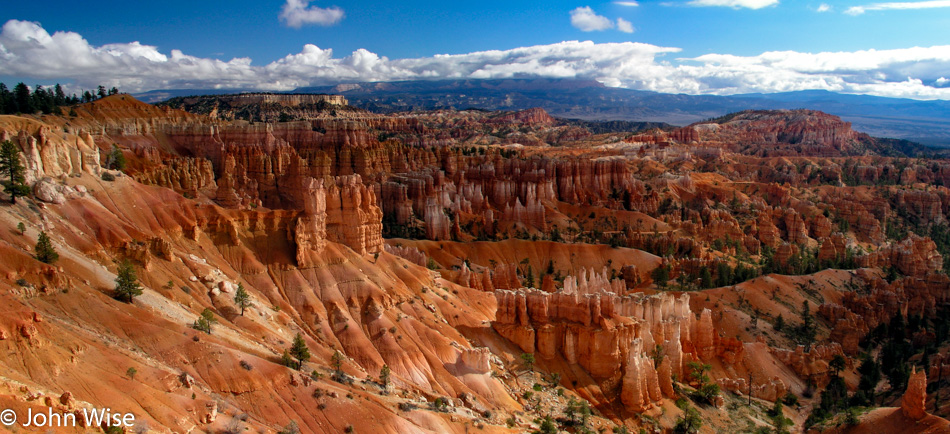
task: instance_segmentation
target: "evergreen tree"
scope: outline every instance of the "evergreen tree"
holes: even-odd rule
[[[289,351],[290,355],[297,360],[297,370],[301,369],[304,362],[310,359],[311,355],[305,341],[299,331],[295,336],[291,347]]]
[[[235,304],[241,309],[241,316],[243,316],[247,308],[252,306],[249,295],[245,288],[240,282],[237,289],[235,293],[234,300]]]
[[[670,277],[670,267],[667,265],[661,265],[652,271],[651,276],[655,283],[659,287],[665,287]]]
[[[107,96],[106,90],[104,86],[100,85],[99,85],[97,89],[97,94],[99,98],[103,98]]]
[[[128,303],[132,303],[135,296],[141,295],[143,291],[139,283],[135,272],[134,267],[130,261],[126,260],[119,265],[116,280],[115,294],[114,297],[120,300],[126,299]]]
[[[781,399],[776,400],[772,409],[768,412],[772,419],[774,433],[779,434],[788,434],[789,432],[788,427],[794,424],[791,419],[785,417],[783,409],[783,404]]]
[[[59,256],[54,247],[49,237],[44,231],[39,234],[37,242],[34,249],[36,259],[47,264],[53,264],[58,260]]]
[[[331,364],[336,374],[343,374],[342,367],[344,358],[343,354],[337,350],[331,357]]]
[[[865,356],[858,368],[858,371],[861,376],[858,387],[859,393],[862,392],[864,397],[867,402],[859,405],[865,405],[873,403],[875,398],[875,390],[877,385],[881,379],[881,374],[880,367],[871,356]]]
[[[54,101],[55,105],[60,106],[67,104],[66,96],[63,90],[61,85],[57,83],[54,88]]]
[[[12,114],[16,112],[15,101],[13,93],[9,91],[8,87],[4,83],[0,83],[0,114]]]
[[[390,380],[391,370],[385,363],[381,369],[379,377],[380,379],[380,383],[385,387],[389,385]]]
[[[838,376],[843,369],[844,369],[846,365],[846,361],[843,356],[839,355],[835,355],[829,363],[829,366],[832,370],[834,376]]]
[[[543,420],[539,426],[539,433],[546,434],[557,434],[559,431],[556,425],[553,420],[550,416],[545,416]]]
[[[678,419],[674,427],[673,432],[679,434],[690,434],[698,432],[701,427],[702,427],[703,423],[702,419],[698,411],[693,407],[687,405],[684,409],[684,415]]]
[[[33,106],[35,110],[38,110],[45,114],[50,114],[53,108],[51,99],[45,89],[40,85],[36,85],[31,96]]]
[[[35,112],[35,109],[33,105],[30,90],[24,83],[20,82],[14,88],[14,94],[16,107],[16,111],[25,114],[31,114]]]
[[[15,203],[17,197],[29,195],[29,188],[25,183],[25,170],[20,161],[20,147],[8,140],[0,144],[0,175],[3,179],[4,191],[11,196],[11,203]]]
[[[776,319],[773,325],[773,328],[777,331],[782,331],[785,325],[784,317],[780,314]]]
[[[576,424],[577,420],[577,416],[580,408],[578,403],[573,396],[571,397],[568,402],[564,410],[564,414],[570,421],[572,425]]]
[[[122,151],[117,145],[113,144],[112,148],[108,156],[107,164],[110,169],[117,170],[124,170],[126,166],[126,160]]]
[[[202,331],[208,334],[211,334],[213,326],[218,320],[214,317],[214,313],[208,308],[205,308],[202,312],[197,320],[193,323],[192,327],[197,330]]]
[[[705,289],[713,287],[713,281],[712,276],[710,271],[707,266],[702,266],[700,272],[701,289]]]
[[[535,356],[531,353],[522,353],[520,357],[528,370],[531,370],[535,361]]]

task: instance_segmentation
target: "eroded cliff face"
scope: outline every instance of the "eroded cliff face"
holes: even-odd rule
[[[680,411],[669,404],[679,388],[700,386],[692,373],[701,368],[724,389],[770,402],[828,383],[832,358],[844,356],[851,371],[869,333],[899,314],[937,318],[950,290],[944,267],[944,229],[950,209],[950,166],[945,162],[848,155],[869,150],[845,122],[815,112],[751,113],[669,132],[594,136],[535,110],[514,113],[436,112],[382,116],[350,109],[298,111],[288,122],[228,121],[145,105],[118,94],[77,108],[75,117],[0,117],[0,137],[19,144],[37,202],[2,208],[0,248],[9,259],[0,268],[9,290],[0,295],[14,309],[0,324],[0,342],[21,358],[0,358],[14,375],[5,383],[12,403],[24,409],[50,396],[66,410],[103,403],[106,397],[88,393],[102,378],[76,366],[106,366],[118,373],[133,365],[144,374],[132,379],[107,378],[108,398],[143,413],[151,424],[173,430],[224,429],[230,418],[247,412],[246,428],[276,429],[293,419],[313,432],[338,431],[349,422],[366,431],[383,425],[394,431],[461,431],[466,424],[501,430],[510,416],[518,429],[531,430],[543,404],[523,394],[521,372],[520,353],[533,353],[543,374],[562,373],[565,394],[592,402],[600,427],[669,428]],[[276,363],[298,330],[314,354],[306,369],[332,377],[331,354],[340,351],[344,373],[364,381],[351,384],[296,372]],[[147,292],[129,306],[108,298],[117,261],[133,261]],[[30,252],[39,230],[50,232],[64,256],[56,267],[37,262]],[[814,312],[815,341],[803,345],[777,326],[780,316],[792,328]],[[220,319],[211,336],[188,328],[205,307]],[[239,283],[251,293],[254,306],[242,315],[232,299]],[[114,144],[129,163],[124,173],[106,168]],[[448,398],[451,414],[406,408],[425,407],[439,397]],[[916,416],[921,379],[913,376],[908,404]],[[636,415],[675,412],[655,426]],[[374,383],[385,365],[394,375],[386,388]],[[940,375],[948,365],[938,353],[929,370]],[[701,409],[715,427],[729,426],[711,410]],[[936,341],[937,336],[922,332],[907,341]],[[25,236],[14,229],[20,220],[28,223]],[[115,182],[101,180],[105,171],[118,176]]]
[[[595,379],[599,381],[607,394],[618,394],[623,404],[631,411],[641,412],[660,404],[663,397],[672,398],[672,375],[682,376],[687,358],[682,348],[693,348],[691,339],[693,315],[689,310],[688,294],[678,297],[667,294],[646,297],[641,294],[626,296],[617,295],[624,286],[622,281],[607,282],[606,275],[594,273],[588,283],[586,269],[578,279],[569,276],[562,291],[550,293],[533,289],[495,291],[498,307],[493,328],[527,353],[535,353],[544,359],[563,358],[567,363],[580,365]],[[710,331],[698,326],[700,335]],[[659,353],[664,354],[660,360],[654,357]]]

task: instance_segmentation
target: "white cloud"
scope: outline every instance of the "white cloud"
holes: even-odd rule
[[[603,16],[598,15],[588,6],[583,7],[578,7],[570,12],[571,22],[572,26],[584,32],[601,31],[613,28],[614,24],[611,20]]]
[[[343,19],[344,15],[344,11],[338,7],[334,6],[327,8],[322,8],[315,6],[308,6],[311,0],[286,0],[279,17],[288,27],[299,28],[305,25],[315,24],[323,26],[329,26],[337,23]]]
[[[627,21],[622,18],[617,18],[616,23],[617,29],[622,32],[627,33],[634,33],[635,30],[631,22]]]
[[[833,8],[829,5],[825,3],[823,3],[817,8],[817,12],[822,13],[831,11]]]
[[[94,46],[74,31],[49,33],[37,23],[10,20],[0,30],[0,77],[25,77],[32,83],[46,84],[71,80],[74,87],[89,89],[99,84],[118,87],[125,92],[181,88],[236,88],[284,91],[305,86],[331,85],[343,82],[429,79],[558,77],[596,80],[609,86],[674,93],[701,94],[726,94],[824,89],[837,92],[923,99],[950,99],[946,73],[950,68],[950,45],[889,50],[807,53],[788,51],[767,52],[753,57],[714,53],[692,58],[675,59],[665,58],[681,49],[633,42],[601,43],[572,41],[510,49],[405,59],[391,59],[363,49],[336,58],[333,51],[308,44],[299,52],[262,66],[253,66],[249,58],[238,58],[227,61],[189,56],[176,49],[164,54],[155,47],[134,42]]]
[[[867,11],[884,10],[899,10],[920,9],[941,8],[950,7],[950,1],[946,0],[932,0],[930,1],[906,2],[892,2],[876,3],[867,5],[850,7],[844,13],[851,15],[861,15]]]
[[[730,7],[736,9],[742,8],[755,9],[760,9],[765,7],[777,5],[780,0],[691,0],[688,4],[692,6],[713,6]]]
[[[640,5],[635,1],[614,1],[613,3],[618,5],[632,7],[636,7]]]

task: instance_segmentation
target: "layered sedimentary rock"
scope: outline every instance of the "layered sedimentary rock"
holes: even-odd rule
[[[857,257],[858,263],[863,267],[878,267],[883,268],[891,266],[895,267],[903,274],[916,277],[924,277],[942,270],[943,264],[943,258],[937,251],[935,242],[928,238],[911,235],[899,243],[891,244],[869,254]]]
[[[770,348],[771,353],[779,360],[794,371],[803,378],[807,378],[819,382],[824,382],[827,378],[831,370],[828,363],[836,355],[845,355],[841,345],[835,342],[824,345],[814,346],[807,351],[803,345],[798,345],[794,350],[790,350],[778,348]]]
[[[854,151],[852,147],[857,136],[849,122],[845,122],[836,116],[809,110],[774,110],[772,111],[747,111],[726,116],[715,122],[695,124],[687,128],[698,132],[698,140],[719,142],[738,146],[753,145],[761,145],[758,149],[749,151],[767,155],[799,155],[826,156],[847,154]]]
[[[772,377],[764,380],[754,381],[751,390],[751,395],[756,398],[771,402],[773,402],[786,396],[788,392],[788,388],[784,381],[776,377]],[[725,389],[735,393],[748,395],[750,392],[749,384],[746,378],[725,378],[719,380],[720,385]]]
[[[925,371],[922,370],[918,372],[914,366],[908,381],[907,388],[901,400],[901,410],[904,416],[916,420],[921,420],[927,416],[926,408],[927,390],[927,379]]]
[[[692,318],[687,294],[675,298],[672,294],[618,296],[616,292],[626,288],[622,280],[606,281],[602,274],[592,273],[590,279],[586,273],[566,279],[563,290],[552,293],[531,289],[517,291],[495,290],[498,308],[493,326],[500,334],[516,344],[526,352],[536,353],[543,358],[563,357],[568,363],[579,364],[596,379],[608,382],[620,381],[622,403],[635,411],[642,411],[655,405],[672,390],[672,375],[682,376],[687,357],[683,347],[691,348]],[[659,367],[652,356],[658,346],[665,358]]]
[[[327,188],[321,180],[306,178],[302,189],[303,209],[297,220],[294,230],[294,239],[297,245],[297,258],[299,266],[305,267],[313,263],[311,255],[320,253],[328,240],[349,246],[360,254],[375,253],[381,251],[383,247],[381,232],[382,212],[376,204],[375,193],[360,182],[359,175],[337,177],[334,183]]]
[[[337,177],[335,183],[326,191],[327,235],[330,241],[341,243],[350,247],[362,254],[380,252],[384,243],[381,235],[382,225],[382,211],[378,205],[375,192],[361,182],[359,175]]]

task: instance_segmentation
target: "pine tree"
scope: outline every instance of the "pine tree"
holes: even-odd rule
[[[381,369],[379,377],[380,379],[380,383],[385,387],[389,385],[391,372],[388,366],[385,363]]]
[[[535,359],[534,355],[531,353],[522,353],[520,357],[528,370],[532,370]]]
[[[60,106],[65,105],[67,101],[66,100],[66,96],[63,90],[61,85],[57,83],[54,89],[54,101],[55,105]]]
[[[214,324],[217,323],[217,319],[214,317],[214,313],[209,308],[205,308],[202,312],[199,317],[194,323],[192,327],[197,330],[203,331],[208,334],[211,334],[212,330]]]
[[[713,285],[713,281],[712,276],[710,271],[707,266],[702,266],[700,273],[701,288],[704,289],[711,288]]]
[[[16,112],[14,96],[12,94],[4,83],[0,83],[0,114],[12,114]]]
[[[124,170],[126,166],[126,160],[123,153],[119,147],[113,144],[112,149],[109,154],[108,159],[108,165],[110,169],[119,170]]]
[[[25,170],[22,165],[19,158],[20,154],[20,147],[8,140],[0,144],[0,175],[3,179],[4,191],[11,196],[11,203],[15,203],[17,197],[25,196],[29,194],[29,188],[25,183]]]
[[[291,347],[289,351],[290,355],[294,357],[297,361],[297,370],[301,369],[304,362],[310,359],[311,355],[305,341],[300,333],[297,333],[294,339]]]
[[[39,234],[37,242],[34,249],[36,259],[47,264],[53,264],[58,260],[59,256],[54,247],[49,237],[44,231]]]
[[[115,293],[114,297],[119,300],[126,299],[128,303],[132,303],[135,296],[141,295],[143,291],[137,279],[133,265],[130,261],[126,260],[119,266],[116,279]]]
[[[574,397],[571,397],[568,402],[564,410],[564,414],[570,421],[572,425],[576,424],[577,420],[577,416],[579,412],[579,404]]]
[[[342,354],[338,350],[334,352],[331,358],[331,364],[336,372],[337,374],[342,373],[342,365],[344,358]]]
[[[252,306],[248,292],[244,288],[243,284],[239,283],[237,289],[235,293],[234,300],[235,304],[241,309],[241,316],[243,316],[247,308]]]
[[[13,91],[16,105],[16,110],[21,113],[28,114],[33,114],[35,111],[32,100],[30,90],[24,83],[20,82],[15,86]]]
[[[773,325],[773,329],[777,331],[782,331],[785,325],[784,317],[780,314],[776,319]]]

